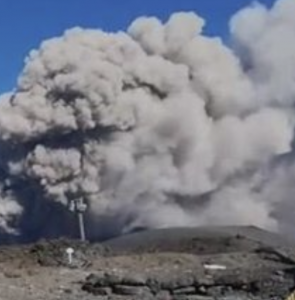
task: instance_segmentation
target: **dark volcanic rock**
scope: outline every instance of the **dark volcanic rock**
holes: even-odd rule
[[[121,283],[126,285],[137,286],[142,286],[146,285],[147,280],[146,276],[140,273],[132,273],[128,272],[130,273],[125,274],[122,279]]]
[[[112,239],[101,244],[109,248],[111,255],[127,253],[125,254],[151,252],[165,252],[190,253],[202,255],[206,254],[227,253],[241,251],[253,251],[265,246],[271,249],[277,249],[286,246],[286,249],[295,246],[295,241],[286,240],[279,235],[251,226],[246,227],[233,226],[223,227],[210,227],[188,228],[168,228],[139,232]],[[289,258],[293,257],[295,262],[295,252],[287,254]]]
[[[162,300],[171,299],[171,294],[170,292],[165,290],[163,290],[159,291],[159,292],[155,294],[155,300]]]
[[[145,285],[140,286],[131,284],[127,285],[113,285],[118,280],[106,281],[99,276],[89,276],[83,286],[83,289],[91,293],[98,287],[102,288],[105,283],[105,288],[111,288],[114,294],[135,296],[133,295],[142,295],[153,294],[158,299],[168,300],[175,299],[210,299],[211,296],[215,299],[225,299],[233,295],[241,295],[245,298],[247,294],[251,299],[254,297],[259,297],[256,299],[272,299],[272,297],[279,297],[276,299],[283,299],[283,297],[287,296],[294,285],[294,278],[288,274],[282,273],[278,275],[270,273],[262,276],[257,275],[256,278],[249,276],[245,276],[244,280],[237,279],[237,281],[234,280],[234,276],[230,276],[219,274],[217,282],[213,280],[211,284],[206,286],[199,286],[197,281],[185,281],[180,285],[176,283],[181,281],[182,274],[178,274],[179,278],[177,281],[175,273],[173,276],[173,280],[164,279],[158,276],[152,277],[147,280]],[[184,282],[188,283],[185,286]]]
[[[146,277],[142,274],[134,273],[124,273],[126,274],[119,272],[99,272],[97,273],[93,273],[89,275],[86,279],[86,280],[85,284],[89,285],[93,285],[97,287],[109,286],[114,287],[112,286],[122,285],[139,287],[141,286],[145,286],[147,281]]]
[[[193,286],[189,286],[187,287],[174,289],[173,292],[174,295],[187,295],[196,294],[197,291],[195,287]]]
[[[90,286],[88,290],[88,292],[90,292],[92,294],[96,296],[98,295],[105,296],[103,295],[108,295],[112,294],[112,290],[108,287],[100,287]]]
[[[169,274],[163,272],[163,274],[156,274],[149,278],[148,279],[146,283],[153,291],[164,290],[168,290],[170,291],[182,288],[190,287],[195,285],[196,281],[194,274],[190,273],[182,273],[180,277],[179,274],[175,273]]]
[[[55,267],[68,265],[67,256],[65,250],[69,247],[74,248],[75,252],[73,256],[73,260],[72,267],[81,267],[87,265],[88,262],[87,257],[87,252],[89,248],[88,244],[77,241],[68,240],[64,239],[56,240],[50,241],[44,240],[30,246],[28,250],[31,256],[39,265],[44,266],[53,266]]]
[[[119,293],[117,288],[121,289],[120,294],[129,295],[134,295],[143,290],[145,295],[149,294],[149,290],[153,295],[153,299],[172,300],[247,300],[251,299],[258,300],[275,300],[284,299],[294,287],[295,267],[295,244],[285,242],[278,236],[253,227],[238,228],[232,227],[214,229],[210,228],[196,229],[171,229],[137,233],[110,241],[104,244],[110,249],[109,256],[126,255],[143,255],[147,253],[171,253],[180,254],[187,253],[194,255],[196,262],[192,265],[188,264],[185,268],[181,268],[181,264],[174,269],[162,267],[151,273],[146,274],[144,269],[140,274],[135,274],[131,277],[120,273],[120,280],[107,281],[98,277],[97,282],[91,283],[95,286],[111,286],[113,293]],[[89,284],[92,280],[86,279],[85,285]],[[207,269],[208,264],[213,266]],[[96,278],[94,274],[90,279]],[[120,284],[114,288],[114,284]],[[216,270],[213,265],[217,265]],[[218,269],[219,264],[222,268]]]
[[[116,285],[115,287],[114,285],[113,291],[115,294],[122,295],[128,295],[132,296],[136,295],[140,296],[142,295],[151,294],[151,293],[150,289],[146,286],[142,287],[136,286],[120,285]]]
[[[174,300],[214,300],[216,299],[210,296],[191,295],[178,295],[171,298]],[[237,300],[239,299],[234,299]]]

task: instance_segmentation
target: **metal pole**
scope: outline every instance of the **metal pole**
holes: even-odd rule
[[[84,214],[87,208],[87,204],[83,202],[83,198],[74,199],[76,200],[71,200],[69,204],[69,210],[77,214],[79,231],[81,241],[86,241],[86,233],[84,219]]]
[[[83,215],[86,210],[87,206],[83,201],[83,198],[79,198],[76,203],[76,210],[78,218],[78,223],[79,227],[80,237],[81,241],[86,241],[85,225],[84,220],[84,215]]]
[[[85,231],[84,220],[83,212],[79,211],[78,210],[77,216],[78,214],[78,221],[79,225],[80,237],[81,241],[85,241],[86,239]]]

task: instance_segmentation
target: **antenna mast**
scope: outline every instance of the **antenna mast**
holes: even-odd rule
[[[70,201],[69,209],[77,214],[79,230],[80,238],[81,241],[86,241],[85,225],[84,220],[84,214],[87,208],[87,204],[85,203],[84,202],[82,197],[81,197],[74,200]]]

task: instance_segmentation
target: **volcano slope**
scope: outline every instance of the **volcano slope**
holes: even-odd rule
[[[41,300],[62,299],[66,300],[87,299],[107,300],[120,299],[196,300],[231,299],[241,300],[254,299],[261,300],[284,299],[290,294],[294,287],[295,263],[295,243],[285,240],[281,237],[254,227],[218,227],[214,228],[171,228],[138,232],[100,243],[87,244],[69,240],[43,241],[30,245],[0,247],[0,299],[10,300],[23,299],[36,299]],[[75,250],[72,265],[68,264],[65,250],[70,246]]]

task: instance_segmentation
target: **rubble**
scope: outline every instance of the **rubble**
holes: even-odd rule
[[[177,228],[153,230],[137,233],[100,243],[90,243],[70,240],[44,241],[31,245],[0,247],[0,290],[5,300],[17,300],[21,294],[28,296],[23,300],[81,300],[241,300],[285,300],[295,286],[295,265],[293,244],[274,234],[252,227],[225,227],[221,228]],[[70,266],[65,252],[69,247],[75,250]]]
[[[179,266],[162,266],[151,268],[148,264],[141,268],[140,273],[122,269],[116,269],[112,272],[108,271],[90,274],[85,280],[81,289],[93,294],[97,294],[107,289],[109,297],[124,296],[126,300],[135,295],[151,299],[175,300],[244,299],[256,299],[260,300],[279,299],[285,299],[295,287],[295,266],[293,249],[288,241],[282,242],[280,237],[253,227],[237,228],[226,227],[218,230],[214,228],[197,230],[199,229],[171,229],[152,231],[131,235],[113,240],[106,243],[110,248],[110,253],[115,256],[121,251],[130,255],[150,255],[150,257],[171,252],[180,260]],[[181,262],[182,255],[186,252],[192,254],[190,263]],[[191,242],[196,240],[198,236],[198,246],[192,247]],[[182,232],[180,241],[176,234],[178,230]],[[216,248],[211,246],[216,244]]]
[[[150,299],[157,299],[162,295],[170,296],[166,299],[176,300],[183,299],[225,299],[224,297],[242,296],[246,299],[284,299],[290,292],[294,286],[294,280],[295,268],[293,274],[283,271],[279,273],[273,270],[267,270],[270,272],[262,272],[257,268],[257,274],[254,272],[250,275],[244,277],[243,270],[236,270],[233,274],[225,273],[221,273],[205,275],[212,278],[204,284],[198,270],[191,274],[190,279],[194,280],[183,280],[183,274],[171,274],[164,278],[156,275],[146,279],[144,284],[142,280],[142,274],[140,274],[140,281],[132,283],[124,280],[124,275],[116,276],[116,274],[104,273],[94,273],[87,277],[81,289],[95,295],[139,296],[150,297]]]

